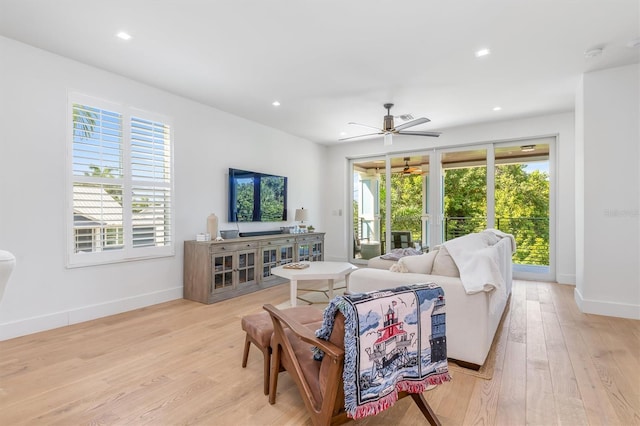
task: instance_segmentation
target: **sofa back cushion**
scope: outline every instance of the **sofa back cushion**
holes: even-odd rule
[[[459,270],[449,253],[445,246],[441,246],[433,262],[433,267],[431,273],[433,275],[437,275],[453,277],[459,277],[460,275]]]
[[[399,269],[398,267],[399,272],[417,273],[426,274],[431,274],[434,262],[437,255],[437,251],[434,251],[420,255],[410,256],[406,256],[399,259],[398,263]]]

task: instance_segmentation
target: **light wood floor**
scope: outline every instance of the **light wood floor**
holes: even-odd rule
[[[240,318],[246,314],[260,311],[264,303],[280,304],[287,300],[288,287],[284,285],[209,306],[180,300],[102,319],[10,340],[0,343],[0,425],[148,424],[153,425],[195,424],[204,425],[299,425],[311,424],[296,388],[285,372],[281,374],[277,404],[271,407],[262,392],[262,359],[259,351],[252,349],[246,370],[240,367],[244,336],[240,328]],[[516,281],[497,346],[497,360],[492,381],[457,372],[452,381],[426,393],[426,397],[444,425],[473,424],[525,425],[586,424],[627,425],[640,424],[640,321],[581,314],[574,304],[572,286],[533,282]],[[408,425],[423,424],[425,420],[408,397],[378,417],[356,422],[360,424]]]

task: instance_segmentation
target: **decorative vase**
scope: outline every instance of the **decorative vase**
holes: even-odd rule
[[[216,215],[212,213],[208,216],[207,221],[207,232],[211,235],[211,239],[215,239],[217,237],[218,229],[218,219]]]

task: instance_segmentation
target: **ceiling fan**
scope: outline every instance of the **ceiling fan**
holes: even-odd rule
[[[399,172],[403,175],[407,175],[416,174],[421,175],[423,172],[421,167],[411,166],[410,167],[408,163],[410,159],[410,157],[404,157],[403,160],[405,161],[405,165],[401,172]]]
[[[353,122],[349,122],[348,124],[371,128],[377,130],[377,132],[339,139],[341,141],[358,138],[376,135],[384,135],[384,145],[392,145],[392,135],[397,134],[406,135],[423,136],[438,137],[442,132],[414,131],[405,131],[405,129],[431,121],[425,117],[414,119],[405,123],[395,126],[394,123],[394,116],[390,114],[390,109],[395,105],[391,103],[387,103],[383,105],[387,111],[387,115],[384,116],[383,125],[381,129],[376,127]],[[399,117],[411,117],[411,115],[405,115]]]

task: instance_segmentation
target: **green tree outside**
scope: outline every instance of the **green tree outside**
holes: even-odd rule
[[[540,171],[526,172],[526,164],[496,165],[495,178],[495,224],[496,228],[514,235],[518,248],[514,258],[514,263],[536,265],[549,265],[549,174]],[[444,182],[444,208],[446,240],[485,229],[487,225],[486,178],[487,171],[485,166],[445,170]],[[422,175],[412,175],[392,174],[391,179],[391,226],[394,231],[405,230],[411,231],[413,240],[422,241],[421,217],[422,211]],[[386,176],[382,174],[380,200],[381,233],[385,236],[386,210]]]

